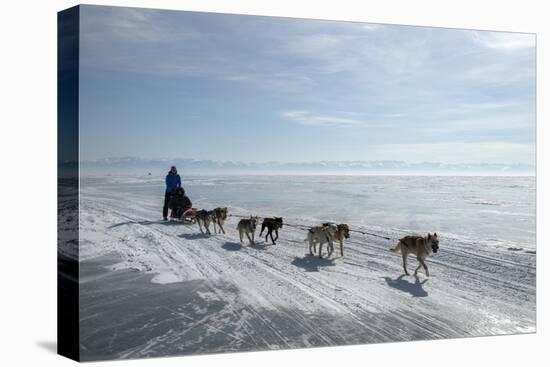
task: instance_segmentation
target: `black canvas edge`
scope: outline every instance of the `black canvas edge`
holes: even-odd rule
[[[58,157],[57,190],[58,217],[57,286],[57,353],[68,358],[79,361],[79,255],[78,251],[79,237],[79,45],[80,7],[76,6],[62,11],[57,14],[57,94],[58,143],[57,150]]]

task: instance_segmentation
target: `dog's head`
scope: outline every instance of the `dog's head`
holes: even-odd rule
[[[256,216],[250,216],[250,224],[254,227],[252,228],[256,228],[258,220],[258,217]]]
[[[349,239],[350,235],[349,234],[349,226],[346,224],[340,224],[336,227],[338,227],[338,231],[343,234],[346,239]]]
[[[274,217],[274,220],[277,225],[282,228],[283,226],[283,218],[281,217]]]
[[[223,220],[226,220],[227,218],[228,211],[227,207],[219,208],[221,207],[214,209],[215,213],[217,217]]]
[[[438,234],[434,232],[433,236],[429,233],[428,232],[427,240],[431,247],[434,254],[437,253],[437,252],[439,248],[439,241],[437,235]]]

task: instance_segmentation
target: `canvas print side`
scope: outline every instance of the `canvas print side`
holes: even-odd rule
[[[79,183],[78,158],[79,151],[78,147],[79,129],[78,121],[79,75],[79,6],[58,13],[58,160],[58,295],[58,305],[57,324],[58,332],[57,345],[59,354],[75,360],[79,360],[79,314],[78,310],[79,298],[79,266],[78,261],[79,221],[78,210],[79,206],[78,193]]]

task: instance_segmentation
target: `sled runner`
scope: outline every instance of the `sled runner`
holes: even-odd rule
[[[185,224],[185,223],[194,224],[196,221],[196,213],[197,209],[195,208],[189,208],[187,209],[179,208],[175,210],[172,210],[170,214],[170,218],[174,220],[179,221]]]

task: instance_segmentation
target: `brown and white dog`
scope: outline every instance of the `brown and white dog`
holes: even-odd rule
[[[223,227],[224,223],[227,218],[228,214],[228,210],[227,207],[218,207],[213,210],[213,221],[214,231],[216,234],[216,226],[218,226],[221,233],[225,234],[226,233]]]
[[[401,252],[403,261],[403,267],[406,275],[409,275],[407,268],[407,258],[409,253],[415,254],[419,263],[418,267],[415,270],[414,275],[416,275],[421,266],[425,269],[426,275],[429,276],[428,268],[425,261],[432,252],[437,253],[439,246],[439,241],[436,232],[432,236],[429,232],[425,237],[414,235],[406,236],[400,239],[398,243],[395,247],[389,250],[393,252]]]
[[[323,223],[323,226],[330,226],[335,227],[333,231],[330,233],[334,233],[333,238],[333,240],[338,240],[340,245],[340,255],[344,257],[343,247],[344,249],[344,239],[348,239],[350,238],[349,231],[349,226],[346,224],[337,224],[329,222],[325,223]],[[331,248],[330,253],[332,253],[333,249],[332,250]]]

